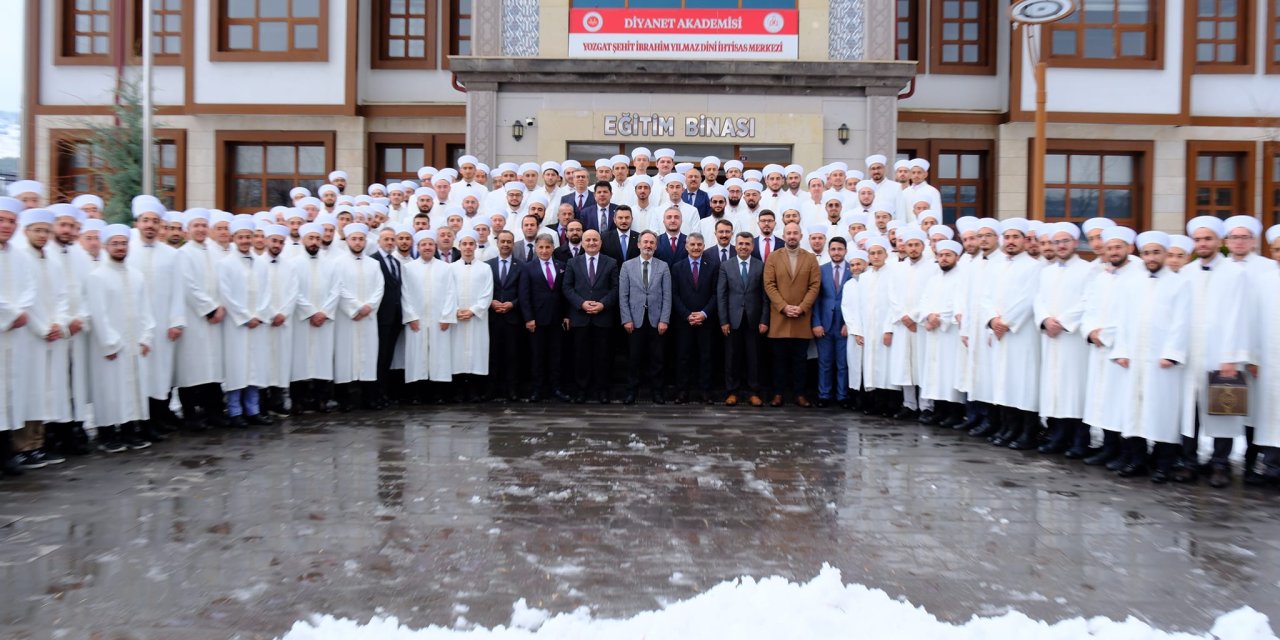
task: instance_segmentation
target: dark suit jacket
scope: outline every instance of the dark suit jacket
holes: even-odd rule
[[[666,232],[664,232],[658,236],[658,241],[655,253],[655,257],[668,263],[669,266],[673,266],[677,261],[686,259],[688,256],[685,244],[687,238],[685,234],[681,233],[678,238],[676,251],[673,254],[670,244],[670,239]]]
[[[461,258],[461,254],[459,248],[454,247],[450,249],[451,258],[449,264],[459,261]],[[436,259],[441,259],[442,255],[437,248],[436,255]]]
[[[717,287],[719,324],[730,324],[732,330],[740,330],[744,320],[749,324],[745,329],[754,332],[757,324],[769,325],[769,302],[763,288],[764,263],[758,258],[752,257],[749,262],[747,285],[743,287],[738,259],[736,255],[728,261],[720,264],[720,276]]]
[[[709,202],[709,197],[707,193],[699,189],[691,193],[686,190],[681,196],[681,201],[691,205],[697,209],[700,218],[705,218],[710,215]],[[778,215],[781,215],[779,211]]]
[[[704,248],[704,256],[711,261],[714,267],[718,269],[721,262],[720,255],[720,249],[719,245],[715,244],[714,238],[710,238],[706,240],[711,243]],[[731,241],[727,251],[728,259],[732,261],[736,259],[736,250]]]
[[[553,252],[553,259],[566,264],[574,257],[571,252],[568,244],[564,244],[556,248]],[[579,243],[577,255],[582,255],[584,251]]]
[[[554,287],[548,287],[542,261],[535,258],[534,260],[522,263],[523,276],[518,281],[519,299],[517,307],[524,321],[534,320],[541,327],[559,325],[565,318],[563,288],[565,267],[563,263],[552,260],[556,275]]]
[[[570,203],[573,207],[573,211],[575,216],[581,219],[582,210],[590,206],[594,206],[594,197],[593,190],[589,189],[585,194],[585,200],[583,208],[579,208],[577,202],[578,193],[575,191],[570,191],[570,193],[562,197],[560,203]],[[554,211],[549,210],[547,215],[555,215]]]
[[[622,256],[621,246],[617,229],[616,228],[603,235],[601,252],[613,258],[620,263],[639,256],[640,252],[638,245],[639,233],[633,230],[628,232],[628,245],[626,255]]]
[[[603,235],[607,233],[611,232],[615,229],[613,217],[618,205],[611,203],[607,206],[608,210],[607,217],[607,229],[599,229],[599,209],[592,199],[592,203],[586,206],[579,215],[578,219],[584,223],[584,231],[594,229],[598,231]]]
[[[551,235],[555,236],[557,239],[557,247],[564,243],[559,243],[559,226],[558,221],[543,226],[550,231]]]
[[[523,324],[519,300],[519,293],[520,281],[523,277],[522,262],[513,254],[510,258],[507,277],[504,281],[500,279],[500,257],[495,257],[485,262],[491,266],[494,284],[492,300],[500,302],[515,302],[515,308],[504,314],[496,314],[491,312],[489,316],[490,320],[516,325]]]
[[[716,289],[719,271],[713,263],[704,255],[699,258],[699,270],[698,279],[695,286],[689,257],[684,258],[671,265],[673,316],[676,322],[687,324],[685,320],[690,313],[699,311],[707,314],[706,326],[715,326],[717,313]]]
[[[757,237],[754,242],[753,257],[763,260],[764,259],[762,251],[763,247],[761,237]],[[784,247],[784,243],[781,238],[775,234],[773,237],[774,245],[770,252],[775,251]]]
[[[820,266],[820,288],[818,297],[813,308],[812,327],[823,326],[825,332],[829,335],[837,335],[840,328],[844,323],[842,312],[842,301],[835,291],[833,269],[833,263],[829,263]],[[848,262],[842,261],[842,292],[852,277]]]
[[[384,282],[384,288],[383,303],[379,305],[377,312],[377,324],[385,326],[402,324],[401,289],[404,265],[398,265],[400,277],[396,277],[391,270],[387,260],[393,261],[397,259],[393,256],[385,259],[379,250],[371,256],[379,263]]]
[[[606,327],[613,326],[617,321],[618,287],[619,266],[617,262],[602,253],[597,255],[595,284],[588,279],[587,255],[583,253],[566,264],[564,290],[568,306],[568,315],[572,327],[576,328],[589,326]],[[597,314],[588,314],[580,308],[584,301],[599,301],[605,306],[605,310]]]

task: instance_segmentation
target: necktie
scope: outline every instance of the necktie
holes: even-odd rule
[[[559,231],[560,241],[561,245],[567,244],[567,238],[566,231],[565,227],[561,226]]]
[[[546,279],[549,288],[554,289],[554,277],[550,265],[550,261],[544,262],[544,267]]]
[[[585,194],[578,194],[578,209],[582,209],[585,205]]]
[[[388,256],[387,260],[389,264],[391,273],[392,273],[394,279],[398,280],[400,279],[399,268],[398,260],[393,256]]]
[[[695,259],[691,264],[692,270],[692,276],[694,289],[697,289],[698,285],[699,275],[699,264],[700,260]]]
[[[744,290],[744,292],[747,287],[748,283],[748,261],[740,261],[740,271],[742,283]]]
[[[506,258],[500,261],[500,281],[505,281],[507,277],[508,270]]]
[[[644,287],[648,290],[650,281],[649,272],[650,263],[647,260],[642,262],[643,269],[642,272],[642,279]]]
[[[533,257],[534,253],[534,247],[533,243],[527,243],[526,261],[531,261]]]
[[[722,247],[721,250],[721,262],[727,262],[728,256],[727,248]]]
[[[670,237],[671,250],[674,256],[677,251],[677,237]]]
[[[619,237],[621,252],[625,259],[628,249],[628,233],[622,232]]]
[[[839,295],[842,283],[842,274],[843,270],[840,265],[833,265],[834,286],[836,294]]]
[[[599,230],[603,231],[603,230],[607,229],[608,224],[607,215],[607,208],[600,210]]]
[[[595,261],[595,257],[590,257],[588,261],[589,262],[588,273],[588,277],[589,281],[593,286],[595,283],[596,276]]]
[[[762,243],[764,247],[763,257],[766,262],[771,252],[773,242],[771,238],[767,237],[762,239]]]

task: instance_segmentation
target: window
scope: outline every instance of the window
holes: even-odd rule
[[[932,0],[932,42],[930,50],[932,72],[954,74],[995,74],[995,35],[986,32],[989,25],[995,24],[994,12],[995,0]]]
[[[454,55],[467,56],[471,55],[472,13],[473,0],[450,0],[450,19],[449,54]]]
[[[1267,42],[1267,49],[1265,54],[1267,73],[1280,73],[1280,0],[1269,0],[1267,4],[1269,8],[1269,16],[1266,22]]]
[[[1159,12],[1164,0],[1086,0],[1070,16],[1049,26],[1048,57],[1058,66],[1093,67],[1162,68],[1162,48],[1159,36]]]
[[[77,195],[89,193],[108,198],[110,194],[103,172],[105,162],[102,150],[90,141],[93,134],[87,130],[52,130],[50,135],[54,150],[51,173],[53,185],[50,202],[68,202]],[[185,209],[185,151],[186,131],[179,129],[157,129],[155,145],[155,195],[172,210]]]
[[[378,35],[374,43],[373,67],[378,68],[436,68],[436,35],[438,28],[436,0],[379,0],[373,3],[374,19]]]
[[[152,51],[157,58],[167,56],[176,58],[181,55],[182,39],[182,8],[183,0],[152,0],[153,15],[152,24]],[[141,35],[143,30],[141,24],[135,24],[136,39],[135,55],[141,56]],[[141,13],[139,2],[139,10],[134,13],[140,23]]]
[[[1264,223],[1268,225],[1280,224],[1280,142],[1265,142],[1264,147],[1264,163],[1263,172],[1264,188],[1263,201]]]
[[[947,140],[899,139],[896,160],[922,158],[930,162],[929,183],[939,190],[943,208],[943,224],[954,224],[957,217],[970,216],[984,217],[993,215],[995,187],[994,180],[994,141],[977,139],[973,140],[961,139]],[[894,170],[890,165],[886,179],[894,179]]]
[[[1150,195],[1145,187],[1151,183],[1150,160],[1154,143],[1095,140],[1057,141],[1049,140],[1045,160],[1045,189],[1044,218],[1046,222],[1069,221],[1079,223],[1094,217],[1106,217],[1133,229],[1144,229],[1150,212]]]
[[[1188,141],[1187,146],[1187,199],[1186,214],[1188,219],[1202,215],[1211,215],[1223,218],[1253,210],[1253,195],[1251,190],[1254,162],[1254,142],[1212,142]]]
[[[455,167],[457,158],[464,154],[464,136],[460,134],[419,134],[371,133],[368,137],[367,147],[370,157],[366,165],[372,168],[370,182],[379,182],[384,184],[389,181],[408,180],[418,181],[417,172],[422,166]]]
[[[918,52],[919,32],[918,22],[919,0],[895,0],[895,54],[896,60],[903,61],[913,60],[920,61],[920,57]]]
[[[1238,73],[1252,65],[1252,51],[1250,34],[1251,22],[1248,15],[1250,2],[1242,2],[1238,0],[1198,0],[1195,6],[1195,14],[1191,18],[1193,26],[1193,61],[1196,72],[1225,72]]]
[[[328,24],[326,16],[329,0],[211,0],[210,4],[214,12],[213,28],[216,45],[210,53],[210,59],[217,61],[254,60],[295,61],[327,61],[327,40]]]
[[[112,65],[117,46],[124,46],[128,64],[139,64],[142,50],[142,0],[60,0],[57,5],[58,19],[63,28],[60,41],[55,51],[55,63],[70,65]],[[152,0],[154,61],[161,65],[176,65],[181,63],[180,57],[184,30],[183,0]],[[117,10],[123,10],[124,18],[119,25],[123,30],[123,37],[118,44],[113,33],[117,25]]]
[[[111,50],[112,0],[65,0],[58,5],[61,11],[62,36],[59,57],[63,63],[81,64],[91,62],[108,63]]]
[[[217,197],[218,207],[234,213],[253,213],[289,203],[288,191],[296,186],[306,187],[314,193],[326,182],[329,169],[333,166],[335,133],[329,132],[278,131],[217,132],[218,172],[221,177]]]

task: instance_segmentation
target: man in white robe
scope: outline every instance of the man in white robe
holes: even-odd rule
[[[1123,289],[1116,342],[1109,357],[1125,370],[1126,387],[1122,433],[1124,440],[1123,463],[1117,474],[1122,477],[1145,475],[1148,471],[1148,444],[1153,441],[1155,463],[1150,480],[1156,483],[1167,483],[1180,450],[1181,440],[1179,415],[1184,405],[1180,400],[1189,340],[1189,324],[1184,305],[1188,299],[1188,280],[1164,266],[1170,238],[1163,231],[1149,231],[1137,236],[1137,243],[1147,276],[1128,278]]]
[[[988,373],[991,367],[991,344],[990,333],[980,322],[982,300],[991,284],[991,278],[1000,256],[1000,222],[992,218],[983,218],[974,223],[974,236],[978,248],[969,267],[963,272],[957,317],[960,327],[960,338],[964,353],[963,368],[957,382],[959,390],[966,393],[969,409],[964,425],[968,427],[970,436],[988,438],[1000,431],[999,418],[992,409],[993,391],[992,376]]]
[[[959,257],[964,254],[962,246],[953,240],[943,240],[937,243],[936,254],[937,262],[924,267],[935,272],[927,276],[917,304],[920,338],[917,345],[922,353],[922,368],[917,374],[921,399],[934,402],[933,417],[925,424],[944,424],[949,427],[963,422],[965,408],[962,394],[955,388],[963,354],[959,338],[959,329],[955,316],[957,305],[956,291],[963,275],[958,267]]]
[[[492,270],[476,255],[477,239],[473,230],[459,235],[458,243],[462,258],[449,266],[453,276],[457,300],[457,323],[450,333],[456,396],[463,401],[474,402],[487,396],[487,379],[489,364],[489,340],[488,315],[493,293],[493,281]]]
[[[255,224],[251,218],[240,216],[231,223],[232,241],[236,247],[231,255],[218,263],[219,300],[228,313],[223,325],[223,388],[226,394],[229,424],[235,428],[245,428],[249,425],[270,425],[272,420],[261,410],[259,389],[268,385],[269,351],[267,328],[271,303],[267,269],[263,260],[253,250]]]
[[[1261,298],[1271,293],[1263,287],[1263,280],[1278,268],[1275,261],[1257,254],[1258,242],[1262,235],[1261,221],[1250,215],[1238,215],[1227,218],[1224,222],[1225,236],[1229,260],[1242,267],[1246,275],[1244,298],[1237,301],[1237,308],[1241,307],[1249,320],[1258,317],[1251,311],[1262,304]],[[1243,482],[1252,485],[1262,484],[1262,477],[1256,470],[1260,449],[1254,444],[1255,418],[1262,394],[1249,393],[1249,414],[1245,419],[1244,433],[1246,444],[1243,459]],[[1273,330],[1271,326],[1253,326],[1248,328],[1250,334]],[[1252,373],[1245,372],[1246,383],[1252,386],[1258,378]]]
[[[892,277],[888,251],[889,247],[888,238],[875,237],[867,240],[868,267],[857,281],[854,315],[845,315],[846,323],[857,344],[862,347],[863,360],[862,365],[863,388],[866,393],[863,400],[863,413],[870,415],[894,416],[900,409],[900,402],[896,402],[897,387],[891,383],[889,346],[885,340],[885,335],[892,322],[889,315],[888,287]]]
[[[293,345],[291,351],[290,384],[291,414],[300,415],[306,410],[328,413],[332,411],[334,364],[335,326],[339,297],[336,275],[336,262],[325,257],[322,246],[325,229],[320,223],[307,223],[300,230],[305,252],[290,263],[297,292],[294,313]]]
[[[138,269],[146,280],[155,324],[162,330],[152,347],[152,352],[148,357],[147,371],[149,376],[148,393],[152,400],[150,408],[152,419],[143,425],[141,436],[156,441],[163,439],[163,434],[171,432],[178,421],[169,408],[171,393],[175,384],[176,344],[182,337],[187,318],[182,297],[183,280],[179,277],[177,250],[167,245],[160,236],[166,207],[153,196],[142,195],[133,198],[132,209],[135,222],[135,232],[130,253],[130,265]]]
[[[1259,296],[1248,325],[1255,328],[1268,327],[1265,331],[1251,330],[1251,363],[1255,368],[1254,392],[1260,395],[1257,411],[1254,416],[1255,444],[1262,449],[1264,469],[1261,473],[1264,480],[1274,485],[1280,484],[1280,333],[1274,330],[1280,323],[1280,297],[1274,294],[1280,290],[1280,268],[1273,268],[1270,273],[1259,274],[1257,281],[1259,287],[1270,294]],[[1280,256],[1280,224],[1267,229],[1266,240],[1272,256]]]
[[[70,372],[71,414],[69,422],[46,424],[46,439],[52,449],[64,455],[82,455],[91,451],[88,436],[82,425],[90,415],[88,341],[89,316],[86,304],[87,292],[85,285],[88,275],[97,265],[77,243],[84,213],[71,204],[55,204],[48,208],[54,214],[53,241],[46,253],[61,266],[68,307],[67,327],[70,343],[71,368]],[[98,220],[94,226],[103,224]]]
[[[406,266],[402,291],[402,311],[405,326],[406,382],[415,385],[414,396],[419,402],[442,402],[444,398],[441,386],[452,381],[453,365],[450,328],[457,323],[458,305],[454,275],[449,265],[435,259],[436,248],[435,231],[425,230],[416,233],[414,237],[420,259]]]
[[[926,210],[943,211],[940,192],[927,181],[930,169],[930,163],[922,158],[916,158],[909,161],[910,184],[902,190],[898,197],[894,219],[903,222],[909,222],[913,220],[915,213],[914,208],[917,202],[923,201],[928,203]]]
[[[849,326],[850,318],[857,315],[858,295],[857,289],[861,282],[861,277],[868,270],[869,258],[866,251],[853,246],[849,250],[847,257],[852,277],[842,288],[840,304],[843,317],[845,321],[841,335],[847,341],[845,346],[847,363],[849,395],[848,409],[862,409],[866,402],[863,392],[862,370],[863,366],[863,346]]]
[[[378,262],[365,255],[368,227],[362,223],[352,223],[345,226],[346,251],[333,259],[337,262],[336,273],[339,290],[339,304],[335,329],[334,381],[337,386],[341,411],[349,411],[352,407],[352,386],[360,382],[362,401],[367,408],[378,398],[377,378],[378,334],[375,316],[384,292],[384,280]]]
[[[226,426],[222,388],[223,372],[222,324],[226,312],[219,299],[217,263],[225,256],[215,243],[208,239],[211,214],[208,210],[197,208],[186,211],[186,228],[189,239],[178,252],[186,317],[192,319],[184,329],[186,340],[178,340],[176,378],[183,415],[184,429],[191,431],[200,431],[206,428]]]
[[[123,225],[111,225],[102,230],[105,258],[101,267],[89,274],[86,288],[88,292],[87,307],[93,322],[89,352],[94,418],[98,425],[99,449],[112,454],[130,448],[146,448],[150,443],[133,438],[128,426],[150,419],[146,369],[156,326],[150,312],[149,292],[141,272],[126,263],[130,249],[130,229]]]
[[[267,281],[269,300],[268,318],[266,330],[267,370],[265,386],[259,391],[267,397],[262,398],[263,414],[269,411],[283,416],[288,414],[285,402],[285,394],[291,382],[294,316],[298,296],[297,277],[291,261],[285,254],[290,238],[290,228],[273,224],[266,232],[267,254],[261,259],[268,274]]]
[[[1063,222],[1046,226],[1045,233],[1050,237],[1053,250],[1052,261],[1040,271],[1038,289],[1034,304],[1035,322],[1040,331],[1040,357],[1041,367],[1039,411],[1048,428],[1047,440],[1038,450],[1045,454],[1060,454],[1072,449],[1080,451],[1088,446],[1089,431],[1083,421],[1089,346],[1080,330],[1087,287],[1094,274],[1092,267],[1077,255],[1079,228],[1073,223]]]
[[[30,319],[28,311],[35,302],[37,292],[30,257],[12,237],[17,229],[18,214],[24,207],[17,199],[0,195],[0,466],[0,471],[5,475],[20,475],[22,471],[13,450],[11,440],[12,432],[23,427],[24,403],[20,381],[22,374],[17,345]]]
[[[890,324],[885,338],[889,340],[890,382],[903,390],[903,405],[893,418],[900,420],[915,420],[922,417],[920,409],[924,409],[928,415],[923,417],[932,419],[931,403],[920,403],[918,396],[919,375],[924,367],[923,337],[918,326],[923,317],[919,303],[930,278],[938,273],[934,263],[924,258],[924,252],[927,241],[925,234],[917,226],[898,228],[898,243],[905,246],[906,258],[891,270],[888,286],[888,320]]]
[[[1003,430],[991,438],[992,444],[1019,450],[1034,448],[1037,443],[1040,424],[1038,416],[1039,376],[1039,332],[1034,322],[1033,306],[1041,264],[1025,252],[1030,227],[1025,219],[1014,218],[1001,221],[1003,245],[1001,256],[996,259],[977,320],[984,333],[990,336],[992,368],[985,374],[992,376],[993,392],[992,403],[999,409]]]

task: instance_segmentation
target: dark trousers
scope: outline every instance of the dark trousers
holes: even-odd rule
[[[302,380],[292,382],[289,387],[290,398],[294,409],[304,409],[317,410],[333,398],[333,382],[324,380]]]
[[[489,356],[490,360],[489,377],[493,395],[504,398],[517,395],[520,382],[517,374],[521,371],[520,360],[520,353],[521,332],[527,333],[522,326],[508,323],[498,314],[496,318],[491,316],[490,329],[490,343]]]
[[[558,323],[549,325],[539,325],[532,333],[530,341],[531,361],[531,392],[536,394],[561,390],[561,356],[564,331]]]
[[[377,380],[377,390],[381,399],[397,399],[402,395],[403,377],[402,373],[398,384],[391,371],[391,364],[394,354],[396,344],[404,326],[398,323],[379,323],[378,328],[378,354],[376,374]]]
[[[705,393],[709,391],[712,375],[711,342],[713,328],[709,320],[702,325],[694,326],[681,319],[676,322],[677,362],[677,384],[680,390],[688,392],[696,390]]]
[[[806,370],[807,340],[792,338],[771,338],[773,382],[773,394],[781,395],[789,390],[796,395],[804,395],[806,387]]]
[[[179,389],[179,398],[183,411],[184,419],[190,421],[195,419],[199,408],[204,411],[206,419],[220,419],[224,411],[223,394],[220,386],[217,382]]]
[[[1201,427],[1199,419],[1199,407],[1197,404],[1195,417],[1193,436],[1183,436],[1182,441],[1181,454],[1182,464],[1193,466],[1198,465],[1198,446]],[[1229,459],[1234,443],[1234,438],[1213,438],[1213,451],[1209,462],[1210,466],[1225,468],[1229,467]],[[1254,442],[1255,427],[1245,427],[1246,447],[1244,465],[1246,472],[1255,471],[1256,464],[1261,450]]]
[[[726,393],[737,395],[744,390],[753,395],[760,395],[759,372],[760,357],[759,350],[760,338],[755,324],[743,319],[738,329],[732,330],[725,340],[725,371]]]
[[[574,354],[577,359],[575,366],[575,378],[579,394],[595,393],[599,394],[607,393],[610,381],[609,366],[611,327],[607,326],[588,326],[572,328]]]
[[[647,312],[641,323],[636,324],[635,328],[628,336],[629,357],[626,368],[628,375],[628,390],[635,394],[643,381],[647,381],[655,394],[661,392],[664,386],[662,378],[664,367],[664,336],[659,335],[656,328],[648,324]]]

